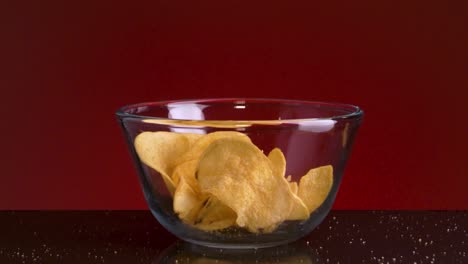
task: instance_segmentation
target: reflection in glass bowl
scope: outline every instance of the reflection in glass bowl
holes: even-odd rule
[[[322,263],[312,247],[307,246],[305,241],[300,240],[291,244],[268,248],[250,249],[219,249],[201,246],[184,242],[179,240],[164,250],[154,259],[153,264],[168,263],[178,263],[215,264],[254,263],[258,264],[267,263],[290,263],[313,264]]]

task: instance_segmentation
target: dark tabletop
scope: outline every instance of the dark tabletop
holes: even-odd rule
[[[148,211],[2,211],[0,215],[0,263],[217,263],[221,264],[230,263],[468,263],[468,211],[332,211],[320,226],[304,239],[290,245],[267,249],[237,251],[205,248],[181,242],[161,227]]]

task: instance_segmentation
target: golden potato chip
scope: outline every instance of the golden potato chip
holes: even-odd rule
[[[252,232],[258,232],[264,230],[272,230],[289,216],[293,205],[294,196],[291,191],[285,178],[274,176],[270,161],[254,144],[247,142],[240,137],[219,139],[211,143],[200,159],[197,171],[198,179],[202,192],[210,193],[217,197],[220,201],[237,213],[236,223]]]
[[[190,149],[182,156],[177,160],[178,165],[175,168],[171,178],[175,185],[177,185],[179,179],[182,174],[190,176],[194,178],[195,176],[195,172],[199,159],[201,155],[210,144],[214,141],[218,139],[223,138],[238,137],[245,141],[251,142],[249,138],[245,135],[241,133],[232,131],[222,131],[220,132],[215,132],[204,135],[197,137],[191,136],[190,140]],[[197,135],[195,134],[189,134],[192,135]]]
[[[297,196],[298,184],[295,182],[291,182],[291,174],[286,179],[288,183],[293,194],[292,204],[292,209],[289,215],[286,220],[304,220],[309,218],[310,213],[305,205],[301,199]],[[271,162],[272,168],[275,175],[282,178],[284,177],[286,168],[286,160],[282,152],[279,148],[275,148],[268,154],[268,158]]]
[[[198,212],[194,225],[198,228],[207,231],[218,230],[227,228],[231,226],[235,225],[237,216],[235,212],[230,208],[225,205],[218,199],[214,196],[211,195],[204,201],[202,207]]]
[[[177,186],[179,183],[179,179],[184,176],[187,177],[187,182],[188,180],[193,189],[195,184],[196,185],[198,186],[198,181],[197,183],[193,182],[196,181],[195,178],[195,173],[198,163],[198,159],[194,159],[194,160],[187,161],[176,166],[174,170],[171,178],[175,185]]]
[[[204,198],[185,181],[185,177],[182,177],[179,182],[176,189],[174,194],[173,205],[174,212],[177,213],[180,219],[189,224],[194,224],[198,213],[203,203]]]
[[[195,160],[186,162],[176,167],[173,174],[177,179],[177,186],[174,197],[174,210],[183,221],[201,230],[210,231],[227,228],[235,224],[236,219],[236,215],[234,211],[222,203],[212,195],[206,194],[202,194],[194,175],[198,161]]]
[[[293,194],[297,195],[298,190],[298,186],[297,182],[289,182],[289,185],[291,190]]]
[[[251,142],[249,137],[239,132],[231,131],[220,131],[216,132],[213,132],[205,135],[200,138],[193,144],[191,149],[184,155],[183,155],[179,161],[179,163],[183,163],[192,160],[198,160],[209,145],[213,142],[219,139],[224,138],[239,138],[239,139],[247,142]]]
[[[333,183],[333,167],[330,165],[328,165],[312,169],[305,175],[300,179],[298,191],[298,195],[307,207],[310,212],[312,212],[318,208],[326,199],[332,187]]]
[[[197,140],[199,140],[202,136],[203,138],[204,134],[186,133],[180,133],[188,139],[190,148],[192,148]]]
[[[309,218],[310,214],[310,212],[307,207],[301,199],[295,194],[294,193],[293,187],[290,189],[293,193],[293,205],[291,211],[286,220],[305,220]],[[290,183],[290,187],[296,185],[295,190],[297,193],[297,182],[293,182],[296,183],[295,185],[292,185],[293,183]]]
[[[291,210],[286,220],[305,220],[309,218],[310,214],[310,212],[305,204],[297,195],[293,195],[293,205]]]
[[[293,203],[293,207],[289,215],[286,220],[304,220],[309,218],[310,214],[310,212],[307,207],[301,199],[297,196],[298,190],[298,186],[297,182],[289,182],[289,186],[295,198],[294,197]],[[288,175],[289,179],[292,177]]]
[[[235,212],[231,209],[223,204],[212,195],[202,194],[198,185],[198,182],[195,178],[195,173],[199,159],[195,159],[183,163],[177,166],[174,170],[172,178],[177,186],[182,184],[190,186],[190,190],[189,194],[195,193],[198,198],[198,202],[192,205],[195,209],[192,209],[188,217],[179,214],[184,221],[185,222],[190,224],[199,229],[207,231],[219,230],[222,229],[227,228],[235,224],[236,216]]]
[[[272,164],[274,173],[280,177],[284,177],[285,176],[286,166],[286,160],[283,153],[282,152],[279,148],[275,148],[268,153],[268,157]]]
[[[143,132],[136,137],[134,143],[136,151],[141,161],[148,166],[160,173],[170,193],[174,195],[175,186],[170,176],[172,173],[174,168],[177,164],[178,159],[188,151],[190,147],[190,140],[182,134],[167,132]]]
[[[251,142],[249,137],[241,133],[232,131],[221,131],[219,132],[215,132],[204,135],[191,142],[191,148],[182,156],[176,161],[178,165],[171,176],[171,178],[175,185],[177,185],[179,178],[182,174],[192,176],[190,177],[195,177],[195,171],[198,164],[199,159],[201,155],[212,142],[219,139],[224,138],[236,137],[240,138],[245,141]]]

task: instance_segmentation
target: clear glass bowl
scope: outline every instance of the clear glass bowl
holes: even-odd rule
[[[145,198],[152,213],[165,228],[178,237],[186,241],[204,246],[228,248],[256,248],[274,246],[294,241],[310,233],[325,217],[331,208],[336,196],[352,145],[364,113],[356,106],[344,104],[276,99],[253,99],[231,98],[229,99],[209,99],[150,102],[125,106],[118,110],[116,114],[125,136],[130,152],[139,175]],[[236,131],[247,135],[253,143],[266,154],[274,148],[279,148],[284,154],[286,161],[286,175],[291,175],[291,181],[298,181],[311,169],[330,164],[333,168],[333,183],[323,203],[311,213],[308,219],[300,221],[284,221],[272,232],[250,232],[242,228],[235,227],[214,231],[203,231],[181,221],[173,209],[173,197],[160,173],[143,162],[135,147],[135,137],[144,132],[156,132],[163,131],[179,133],[206,134],[219,131]]]

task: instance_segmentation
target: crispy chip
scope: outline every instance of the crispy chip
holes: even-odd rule
[[[236,215],[234,211],[222,203],[212,195],[206,194],[202,194],[199,187],[198,182],[195,178],[194,173],[198,160],[189,161],[178,166],[176,168],[173,175],[177,175],[177,188],[174,197],[174,210],[184,222],[194,226],[199,229],[207,231],[217,230],[227,228],[235,224],[236,219]]]
[[[201,193],[198,185],[198,181],[195,178],[195,172],[201,155],[206,148],[214,141],[221,138],[229,138],[231,137],[240,138],[245,141],[251,141],[248,137],[241,133],[235,132],[215,132],[197,138],[196,140],[191,142],[191,148],[179,161],[183,161],[173,170],[172,179],[176,186],[178,185],[181,178],[184,177],[184,183],[190,186],[193,191],[200,197],[204,197],[204,200],[199,201],[197,212],[196,219],[184,219],[196,227],[203,230],[207,231],[223,229],[231,226],[235,224],[236,216],[234,211],[222,203],[213,196]]]
[[[203,197],[201,197],[200,193],[195,190],[185,181],[185,177],[182,177],[180,180],[178,185],[175,191],[173,202],[173,206],[174,210],[178,215],[180,219],[189,224],[194,224],[198,213],[203,203]]]
[[[196,141],[197,141],[204,136],[203,134],[187,133],[183,133],[182,135],[186,137],[189,142],[190,147],[191,149],[194,145]]]
[[[333,183],[333,168],[331,165],[327,165],[310,170],[307,174],[302,177],[299,183],[298,195],[302,200],[305,204],[310,212],[312,212],[318,208],[326,199],[332,187]]]
[[[293,206],[291,211],[286,220],[305,220],[309,218],[310,214],[310,212],[307,207],[301,199],[295,194],[293,194]],[[294,186],[297,186],[297,182],[296,185]]]
[[[225,205],[218,199],[214,196],[209,196],[203,203],[202,207],[199,211],[196,218],[195,223],[195,227],[207,231],[218,230],[226,228],[235,225],[236,220],[237,216],[235,212],[230,208]]]
[[[229,131],[224,132],[215,132],[204,135],[200,137],[190,137],[190,149],[182,156],[177,159],[176,163],[178,164],[174,170],[173,175],[172,173],[171,178],[176,186],[181,175],[185,175],[195,177],[195,172],[199,159],[201,155],[212,142],[219,139],[224,138],[228,138],[235,137],[250,142],[250,139],[245,135],[241,133],[237,132]],[[196,135],[195,133],[190,135]]]
[[[227,131],[226,132],[222,131],[223,132],[215,132],[204,135],[200,137],[195,140],[190,142],[191,148],[183,155],[177,159],[176,163],[178,164],[171,176],[171,178],[176,186],[180,177],[183,174],[195,178],[195,171],[199,160],[202,154],[211,143],[216,140],[223,138],[229,138],[233,137],[238,138],[245,141],[251,142],[249,138],[245,135],[239,132]]]
[[[310,212],[307,207],[302,200],[298,197],[297,192],[298,194],[298,186],[297,182],[289,182],[289,186],[294,196],[293,205],[291,212],[286,220],[304,220],[309,218]]]
[[[297,195],[298,190],[298,186],[297,182],[289,182],[289,185],[293,194]]]
[[[279,148],[275,148],[268,153],[268,157],[272,164],[274,173],[280,177],[284,177],[285,176],[286,166],[286,160],[283,153],[282,152]]]
[[[181,164],[177,165],[173,172],[172,176],[172,180],[176,186],[179,184],[179,179],[184,176],[187,177],[186,181],[189,181],[191,186],[194,187],[194,185],[198,185],[198,181],[197,183],[193,182],[195,181],[195,173],[198,163],[198,159],[194,159],[194,160],[187,161]]]
[[[200,160],[197,172],[201,191],[213,194],[223,203],[234,210],[237,214],[236,223],[252,232],[258,232],[262,230],[270,231],[288,217],[293,205],[294,196],[291,191],[285,178],[274,176],[270,161],[256,146],[238,138],[225,138],[214,141],[206,150]]]
[[[198,160],[209,145],[213,142],[219,139],[224,138],[239,138],[239,139],[247,142],[251,142],[249,137],[239,132],[231,131],[219,131],[217,132],[213,132],[205,135],[200,138],[193,144],[191,149],[184,155],[181,158],[178,162],[182,163],[193,160]]]
[[[292,202],[293,205],[290,213],[286,220],[304,220],[308,218],[310,214],[309,210],[307,208],[301,199],[297,196],[298,186],[297,182],[291,182],[291,175],[285,178],[287,180],[293,195]],[[284,177],[286,169],[286,160],[282,152],[279,148],[275,148],[268,154],[268,158],[271,162],[272,168],[275,175],[282,178]]]
[[[172,173],[174,168],[177,164],[178,158],[186,153],[190,147],[190,140],[183,134],[167,132],[143,132],[136,137],[134,143],[136,151],[141,161],[161,174],[169,192],[173,195],[175,190],[175,185],[170,176]]]

